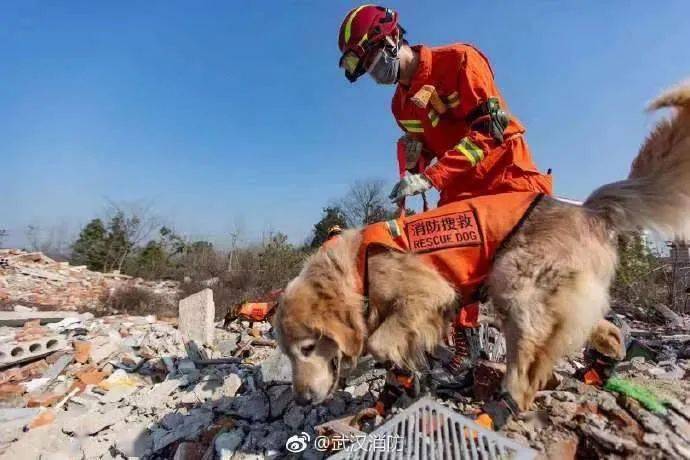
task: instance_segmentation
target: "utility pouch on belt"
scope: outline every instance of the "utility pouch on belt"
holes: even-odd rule
[[[488,100],[478,105],[467,117],[467,122],[472,128],[490,135],[497,143],[503,143],[504,138],[503,134],[509,123],[509,117],[507,113],[501,109],[498,98],[489,98]]]

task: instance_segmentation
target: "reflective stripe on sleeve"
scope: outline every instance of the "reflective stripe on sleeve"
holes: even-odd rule
[[[414,133],[423,133],[424,129],[421,120],[399,120],[400,123],[404,128],[407,132]]]
[[[453,148],[457,151],[465,155],[472,165],[475,166],[484,159],[484,151],[480,147],[475,144],[467,137],[465,137]]]

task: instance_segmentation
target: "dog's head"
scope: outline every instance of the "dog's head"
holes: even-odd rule
[[[292,363],[293,387],[296,401],[300,404],[319,403],[326,399],[337,387],[343,362],[356,360],[363,353],[366,330],[362,309],[363,299],[348,281],[348,270],[337,251],[321,251],[309,259],[301,274],[288,285],[278,307],[275,319],[275,327],[279,344]]]

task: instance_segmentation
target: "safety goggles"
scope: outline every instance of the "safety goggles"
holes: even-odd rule
[[[346,78],[351,82],[355,81],[365,73],[371,66],[379,55],[380,47],[372,48],[366,50],[359,46],[358,48],[347,51],[342,56],[340,60],[339,66],[344,69]]]

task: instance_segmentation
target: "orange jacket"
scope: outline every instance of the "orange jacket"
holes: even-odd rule
[[[427,151],[423,163],[427,164],[435,157],[437,162],[424,170],[424,174],[441,193],[440,205],[473,196],[514,191],[530,191],[552,194],[551,176],[542,174],[537,170],[523,136],[525,129],[516,118],[511,117],[504,134],[504,142],[500,144],[479,126],[469,126],[476,121],[476,109],[490,98],[498,98],[502,109],[508,110],[495,84],[493,72],[486,57],[474,47],[464,44],[456,44],[434,48],[419,46],[412,47],[420,54],[418,68],[409,86],[398,85],[392,103],[392,111],[400,127],[408,134],[422,141]],[[435,92],[432,98],[419,97],[426,91],[427,95],[430,85]]]
[[[419,253],[423,262],[435,267],[461,294],[463,305],[473,302],[477,288],[485,281],[497,250],[501,245],[521,224],[542,195],[532,192],[514,193],[481,196],[449,204],[424,213],[373,224],[362,229],[362,240],[357,257],[358,281],[362,293],[366,293],[367,269],[367,255],[378,246],[402,252]]]

